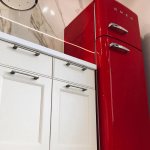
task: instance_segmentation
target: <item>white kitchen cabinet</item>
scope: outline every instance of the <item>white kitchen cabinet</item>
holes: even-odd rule
[[[62,82],[54,80],[53,83],[52,104],[51,136],[50,141],[50,150],[96,150],[97,148],[96,131],[96,116],[95,95],[95,90],[89,89],[87,89]]]
[[[32,75],[21,71],[16,72],[9,73],[13,70],[4,67],[0,67],[0,150],[49,150],[50,123],[51,101],[51,79],[42,77],[40,76],[39,78],[35,77],[35,81]]]
[[[11,44],[0,40],[0,150],[97,150],[96,129],[96,117],[95,94],[95,75],[94,70],[89,69],[83,65],[79,65],[78,62],[74,63],[50,57],[50,56],[42,54],[38,55],[38,51],[34,49],[29,49],[25,46],[16,48]]]
[[[30,49],[29,49],[26,47],[19,47],[15,46],[15,49],[13,49],[14,45],[0,40],[0,64],[7,66],[10,66],[21,69],[28,71],[35,72],[35,73],[44,75],[52,77],[52,57],[42,54],[38,53],[37,51]],[[41,55],[34,55],[36,54],[40,54]]]
[[[66,81],[72,82],[78,84],[84,85],[90,87],[95,88],[95,72],[92,70],[87,68],[87,67],[70,62],[66,61],[65,61],[58,59],[55,58],[54,61],[53,65],[54,71],[54,78],[59,79]]]

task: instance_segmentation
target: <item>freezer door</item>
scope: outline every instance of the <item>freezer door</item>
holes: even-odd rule
[[[97,39],[98,38],[103,35],[108,35],[112,37],[116,38],[129,44],[139,49],[141,49],[141,40],[140,36],[138,20],[137,15],[127,8],[118,2],[113,0],[107,0],[109,1],[103,0],[96,0],[96,26],[97,26],[96,30],[97,34],[96,32]]]
[[[64,30],[64,40],[65,38],[64,47],[64,53],[75,57],[92,63],[95,63],[95,54],[94,56],[95,50],[95,39],[94,20],[94,2],[92,2],[67,26]]]
[[[99,115],[101,132],[101,150],[150,150],[150,144],[149,140],[150,138],[149,125],[149,121],[148,102],[146,90],[144,69],[142,52],[124,43],[117,40],[110,38],[105,37],[97,39],[97,60],[98,70],[99,108]]]

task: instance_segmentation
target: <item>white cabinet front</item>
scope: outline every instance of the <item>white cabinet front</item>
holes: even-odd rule
[[[54,73],[54,78],[55,78],[67,81],[72,82],[76,84],[79,84],[90,87],[95,88],[95,72],[92,70],[82,66],[74,64],[73,63],[61,60],[55,58],[53,62],[53,66],[54,70],[53,75]]]
[[[25,49],[21,48],[13,49],[13,45],[6,42],[4,42],[0,40],[0,64],[2,64],[6,66],[10,66],[21,69],[37,73],[48,76],[51,76],[52,74],[52,57],[42,54],[41,54],[37,56],[36,57],[35,52],[29,49]]]
[[[51,93],[51,79],[41,77],[33,79],[33,75],[26,74],[19,72],[14,73],[10,74],[11,70],[7,68],[0,67],[0,150],[49,150],[50,123]]]
[[[95,100],[95,91],[90,89],[85,89],[81,87],[71,86],[73,85],[67,85],[67,83],[62,82],[54,80],[53,84],[52,103],[52,118],[51,133],[50,150],[96,150],[97,148],[96,135],[96,119]]]

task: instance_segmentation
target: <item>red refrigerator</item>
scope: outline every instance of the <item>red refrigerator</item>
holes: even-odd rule
[[[93,15],[89,8],[94,6],[94,3],[92,3],[66,28],[65,32],[65,36],[66,40],[87,48],[92,52],[87,52],[82,49],[78,49],[70,48],[65,44],[65,53],[85,60],[89,60],[89,62],[95,62],[97,65],[98,111],[98,120],[99,149],[104,150],[150,150],[150,128],[149,119],[148,100],[146,90],[144,68],[140,34],[139,29],[138,19],[135,13],[130,10],[118,2],[113,0],[95,0],[95,26],[96,32],[94,32],[93,26],[89,26],[83,30],[77,30],[77,26],[74,22],[81,22],[81,16],[87,13],[90,15],[92,21],[94,15]],[[79,37],[71,34],[70,30],[76,30],[76,34],[80,32],[81,33]],[[81,43],[77,42],[79,39],[79,41],[84,37]],[[89,42],[91,42],[92,47],[89,46]],[[95,51],[96,50],[94,54],[92,53],[95,47]],[[88,38],[91,37],[92,34],[93,40]],[[95,33],[95,38],[93,37],[93,33]],[[89,40],[88,45],[86,41],[86,40]],[[68,36],[70,32],[70,40]],[[95,46],[94,48],[93,43]]]

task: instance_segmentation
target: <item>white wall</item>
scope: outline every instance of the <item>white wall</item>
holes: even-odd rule
[[[117,0],[129,8],[133,11],[138,15],[140,27],[142,43],[143,47],[143,52],[145,64],[146,77],[147,81],[148,92],[149,102],[149,107],[150,105],[150,0]]]
[[[133,11],[138,15],[140,25],[141,35],[143,37],[148,33],[150,33],[150,0],[117,0],[120,2],[125,5]]]

